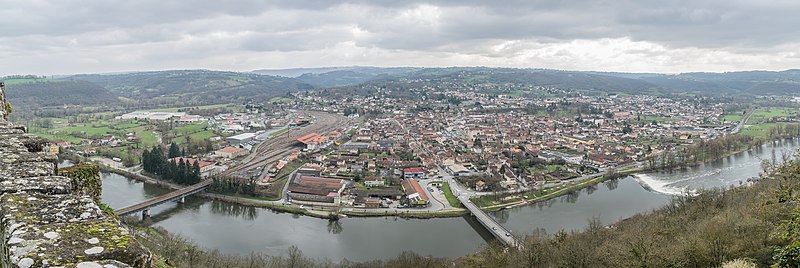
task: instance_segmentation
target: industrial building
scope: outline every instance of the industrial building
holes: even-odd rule
[[[344,180],[331,178],[320,177],[297,174],[289,183],[287,190],[287,195],[291,198],[293,203],[317,206],[337,206],[341,204],[341,194],[347,184]]]
[[[253,140],[258,135],[254,133],[243,133],[237,135],[226,138],[226,140],[229,144],[233,145],[244,144],[249,142]]]

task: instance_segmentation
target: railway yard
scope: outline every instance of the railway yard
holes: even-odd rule
[[[305,113],[314,118],[313,122],[305,126],[293,128],[290,128],[285,134],[281,134],[272,138],[262,142],[255,146],[249,155],[243,159],[241,163],[227,170],[222,174],[243,177],[249,177],[256,176],[275,162],[289,155],[292,149],[302,149],[297,144],[296,139],[303,136],[313,133],[325,133],[348,126],[350,122],[348,118],[340,115],[322,112],[310,111],[306,111]]]

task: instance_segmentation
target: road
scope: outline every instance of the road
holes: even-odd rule
[[[426,190],[426,194],[429,196],[431,205],[430,209],[437,211],[450,209],[454,208],[450,205],[442,191],[438,187],[434,186],[429,186],[430,183],[440,182],[434,179],[427,179],[425,180],[420,180],[419,182],[422,187]]]
[[[746,123],[749,119],[756,109],[752,109],[745,114],[737,125],[731,132],[731,134],[737,134]]]
[[[506,245],[516,247],[520,245],[512,234],[510,230],[508,230],[483,211],[483,210],[470,201],[471,195],[461,193],[468,193],[461,191],[460,186],[450,188],[454,195],[457,195],[458,199],[488,231],[492,233],[495,237]],[[455,181],[453,181],[456,185]]]

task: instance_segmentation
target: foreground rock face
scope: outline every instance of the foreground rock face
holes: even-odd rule
[[[62,171],[56,177],[56,157],[42,152],[43,143],[41,139],[26,136],[21,128],[16,127],[5,120],[6,114],[4,108],[0,111],[0,143],[0,267],[136,267],[151,267],[151,253],[140,245],[112,213],[104,213],[98,206],[101,187],[97,166],[81,165]],[[0,86],[0,107],[5,107],[3,90]]]
[[[4,86],[3,82],[0,82],[0,119],[4,120],[8,120],[8,112],[6,108],[7,104],[4,91]]]

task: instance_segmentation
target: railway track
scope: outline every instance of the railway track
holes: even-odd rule
[[[289,154],[295,139],[311,133],[324,133],[346,126],[350,120],[345,117],[339,115],[321,112],[313,112],[309,111],[304,113],[315,117],[315,123],[307,126],[298,128],[293,130],[291,129],[285,134],[270,139],[260,143],[254,148],[250,156],[246,157],[244,162],[222,173],[228,175],[248,170],[277,161]]]

